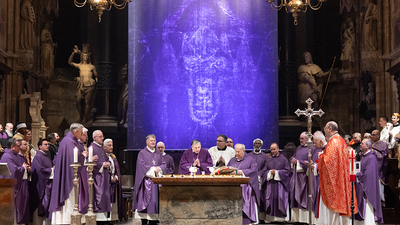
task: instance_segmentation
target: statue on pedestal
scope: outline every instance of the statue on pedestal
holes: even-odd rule
[[[306,107],[305,101],[310,97],[314,102],[312,106],[315,109],[317,109],[322,96],[323,78],[330,72],[323,72],[321,68],[317,65],[313,63],[311,53],[307,52],[303,53],[304,64],[299,67],[298,70],[299,83],[298,86],[298,101],[300,109]]]
[[[54,59],[55,57],[54,50],[57,45],[57,44],[53,42],[52,37],[52,35],[49,29],[50,29],[50,24],[48,23],[47,22],[44,28],[41,33],[41,69],[44,77],[47,78],[51,78],[54,73]]]
[[[83,124],[90,124],[93,120],[93,113],[95,112],[94,103],[96,89],[97,77],[97,72],[95,66],[91,64],[90,59],[89,44],[83,44],[83,48],[81,52],[75,44],[73,51],[68,60],[69,64],[79,69],[79,75],[81,76],[76,78],[78,84],[75,97],[76,101],[76,105],[80,116],[80,122]],[[73,58],[75,54],[80,54],[80,63],[74,63]],[[82,104],[82,99],[84,101]]]
[[[20,34],[20,48],[21,50],[32,51],[35,44],[35,39],[34,24],[36,21],[34,9],[31,3],[32,0],[24,0],[21,6],[21,13]]]
[[[352,67],[352,63],[356,62],[355,61],[355,47],[356,49],[355,40],[355,35],[354,24],[351,18],[347,18],[346,22],[344,22],[342,27],[343,31],[342,40],[342,52],[340,58],[343,64],[343,69],[351,69]]]
[[[370,0],[366,0],[366,3],[368,7],[364,17],[363,34],[363,49],[369,51],[376,51],[377,49],[377,18],[378,20],[377,13],[378,13],[377,8],[376,1]]]

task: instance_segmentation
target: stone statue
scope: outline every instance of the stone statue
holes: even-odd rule
[[[52,76],[54,72],[54,57],[55,59],[54,49],[58,45],[54,43],[52,39],[52,35],[49,29],[50,29],[50,24],[48,23],[47,22],[44,28],[41,33],[41,68],[44,77],[48,78],[52,77]]]
[[[90,124],[93,120],[92,115],[95,111],[94,106],[95,93],[96,89],[97,78],[97,74],[95,66],[91,64],[90,59],[89,44],[83,44],[83,48],[81,52],[75,44],[73,51],[68,60],[69,64],[79,69],[79,75],[81,76],[76,78],[78,83],[76,93],[76,104],[78,111],[80,115],[80,122],[83,124]],[[75,54],[80,54],[80,63],[74,63],[73,58]],[[82,99],[84,102],[82,107]]]
[[[35,46],[35,41],[34,24],[36,20],[35,18],[35,14],[34,9],[31,3],[32,0],[24,0],[21,6],[21,13],[20,34],[20,49],[23,50],[30,51],[28,50],[33,50],[34,44]]]
[[[364,17],[363,34],[363,46],[364,50],[371,51],[376,51],[377,49],[377,7],[376,3],[372,0],[366,0],[366,3],[368,7]]]
[[[347,20],[343,25],[342,47],[342,51],[340,59],[343,62],[344,66],[343,64],[344,69],[347,69],[352,67],[352,65],[351,64],[355,62],[355,35],[354,24],[351,18],[347,18]]]
[[[125,64],[123,68],[122,67],[120,75],[121,79],[120,80],[121,90],[118,104],[119,124],[121,125],[125,125],[127,121],[128,98],[128,71],[127,64]]]
[[[317,65],[313,63],[311,53],[307,52],[303,53],[304,64],[299,67],[298,70],[299,83],[298,86],[298,101],[300,108],[306,108],[307,106],[305,102],[309,97],[314,101],[313,106],[314,109],[318,109],[321,98],[322,97],[323,77],[327,75],[329,71],[324,73],[321,68]]]

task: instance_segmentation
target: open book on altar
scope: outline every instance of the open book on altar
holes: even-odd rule
[[[211,174],[212,175],[229,175],[234,171],[238,170],[237,168],[229,166],[224,166],[220,167],[214,170]]]

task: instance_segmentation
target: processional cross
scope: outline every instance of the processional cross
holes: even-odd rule
[[[308,105],[308,106],[309,107],[304,110],[296,109],[295,113],[298,117],[302,115],[306,116],[307,117],[308,129],[307,135],[308,141],[307,140],[308,150],[308,172],[309,170],[308,181],[309,185],[308,196],[309,202],[308,200],[309,214],[309,224],[311,225],[312,223],[312,190],[311,169],[311,146],[313,142],[312,142],[311,138],[313,137],[312,132],[312,118],[315,114],[321,117],[324,113],[320,108],[317,112],[313,110],[315,109],[311,108],[313,101],[310,97],[305,101]]]

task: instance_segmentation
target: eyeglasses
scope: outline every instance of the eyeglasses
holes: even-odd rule
[[[233,143],[233,141],[227,141],[227,143]],[[218,141],[218,140],[217,139],[217,141]]]

